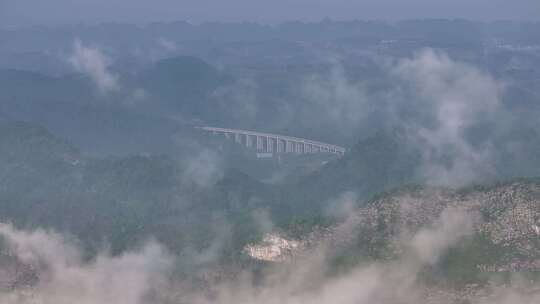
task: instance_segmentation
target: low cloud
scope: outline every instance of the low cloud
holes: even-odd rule
[[[430,50],[426,50],[409,59],[402,60],[392,69],[392,73],[400,79],[405,89],[413,92],[409,106],[420,112],[424,111],[428,114],[424,118],[421,113],[410,120],[400,118],[402,124],[409,132],[414,143],[422,147],[425,160],[422,173],[430,183],[459,186],[494,175],[493,152],[491,138],[478,138],[476,143],[467,138],[467,131],[476,126],[497,122],[501,109],[501,97],[503,86],[488,74],[470,65],[454,61],[444,54]]]
[[[410,242],[415,255],[424,263],[435,264],[442,255],[448,250],[451,245],[455,244],[464,237],[473,233],[474,231],[475,216],[469,213],[455,209],[450,208],[443,211],[439,219],[429,227],[424,228],[417,232]]]
[[[184,169],[182,177],[182,183],[195,185],[201,188],[207,188],[213,185],[223,177],[223,171],[220,157],[217,152],[207,149],[203,149],[196,152],[196,155],[183,160],[182,162]]]
[[[357,129],[361,124],[370,114],[370,99],[362,82],[354,82],[348,79],[342,66],[336,63],[326,77],[315,75],[308,78],[301,84],[301,91],[306,103],[299,110],[300,119],[312,121],[318,120],[319,124],[327,125],[343,132]]]
[[[178,50],[179,49],[177,44],[173,41],[166,38],[161,37],[157,39],[157,43],[168,52],[174,52]]]
[[[255,278],[251,272],[237,272],[219,279],[219,270],[207,269],[204,274],[213,278],[208,282],[201,281],[189,282],[170,276],[175,260],[165,253],[159,245],[150,244],[136,252],[130,252],[114,257],[104,253],[89,261],[84,260],[76,246],[58,234],[41,230],[31,232],[18,230],[8,225],[0,225],[0,234],[4,240],[3,250],[24,265],[32,265],[31,270],[37,274],[37,280],[28,286],[0,290],[0,302],[8,304],[28,304],[32,303],[55,304],[73,303],[92,304],[112,303],[139,304],[145,303],[238,304],[258,303],[265,304],[290,304],[303,303],[326,304],[383,304],[456,303],[451,290],[434,289],[436,298],[427,299],[428,288],[419,281],[418,277],[424,266],[434,264],[450,248],[460,242],[462,238],[474,232],[475,216],[456,209],[446,209],[433,223],[412,234],[409,238],[400,240],[408,248],[400,259],[366,263],[355,266],[338,275],[329,275],[329,248],[323,244],[290,261],[276,263],[263,269]],[[517,293],[516,287],[523,282],[516,282],[515,286],[510,285],[497,290],[489,290],[489,286],[469,298],[470,303],[521,304],[537,303],[540,297],[533,293]],[[185,254],[181,259],[198,259]],[[345,219],[343,225],[351,225],[351,220]],[[203,255],[203,262],[214,257]],[[339,231],[352,230],[335,227]],[[351,197],[345,196],[344,200],[349,201]]]
[[[129,304],[147,303],[145,298],[163,282],[172,264],[172,260],[158,244],[150,244],[146,246],[139,252],[126,253],[114,257],[106,253],[99,254],[92,261],[85,261],[76,246],[58,234],[41,230],[30,232],[17,230],[9,225],[1,224],[0,229],[0,234],[5,242],[6,252],[21,265],[26,265],[28,273],[32,274],[37,279],[32,282],[20,282],[21,286],[12,290],[8,287],[0,289],[0,302],[7,304],[28,304],[32,303],[55,304],[99,304],[106,303]],[[23,278],[17,278],[18,272],[14,272],[8,275],[14,280]]]
[[[74,47],[73,54],[70,56],[69,61],[74,68],[79,72],[89,76],[95,84],[99,91],[103,94],[118,90],[119,88],[118,77],[109,71],[108,66],[110,63],[110,59],[106,56],[97,48],[85,46],[78,38],[74,43]]]
[[[451,186],[461,186],[491,178],[497,175],[496,162],[498,154],[493,144],[504,131],[502,126],[511,121],[511,114],[503,107],[502,98],[505,88],[504,84],[476,66],[454,60],[443,52],[427,49],[408,58],[382,61],[378,65],[381,69],[384,83],[389,85],[384,89],[377,88],[365,81],[353,81],[341,64],[335,61],[329,73],[310,77],[300,84],[301,100],[284,108],[284,113],[299,125],[310,126],[322,134],[326,132],[349,139],[371,133],[380,128],[402,128],[408,135],[408,145],[420,149],[423,157],[423,164],[416,175],[431,184]]]
[[[462,237],[474,231],[472,218],[465,213],[450,210],[444,212],[432,227],[428,227],[413,235],[409,248],[409,254],[405,254],[403,259],[370,263],[357,266],[338,276],[328,276],[329,267],[328,263],[329,253],[332,249],[324,244],[292,261],[282,263],[270,268],[260,283],[253,283],[249,276],[212,286],[211,296],[185,293],[186,302],[199,304],[220,303],[254,303],[271,304],[278,303],[355,304],[423,303],[424,289],[417,281],[418,275],[424,265],[436,262],[443,252],[460,241]],[[351,224],[354,220],[345,219],[341,227],[336,227],[336,231],[351,233]],[[343,197],[344,205],[350,205],[350,194]],[[404,244],[407,240],[401,240]]]

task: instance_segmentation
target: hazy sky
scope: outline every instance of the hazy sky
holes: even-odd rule
[[[480,20],[509,19],[530,20],[540,20],[540,0],[0,0],[0,26],[14,26],[44,24],[53,25],[84,22],[88,23],[110,21],[136,23],[145,23],[153,21],[162,21],[185,20],[194,22],[209,21],[256,21],[266,23],[274,23],[291,20],[313,21],[328,17],[332,19],[385,19],[390,20],[416,18],[462,18]]]

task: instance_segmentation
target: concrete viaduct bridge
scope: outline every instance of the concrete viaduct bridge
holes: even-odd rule
[[[344,147],[306,139],[288,136],[266,133],[244,130],[209,127],[196,127],[199,129],[218,135],[223,135],[228,139],[233,139],[236,143],[241,144],[249,148],[256,148],[257,152],[264,153],[295,153],[299,154],[320,153],[332,153],[341,156],[347,151]]]

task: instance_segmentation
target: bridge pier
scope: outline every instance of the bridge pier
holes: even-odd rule
[[[262,136],[257,136],[256,139],[256,147],[257,151],[261,152],[264,151],[264,147],[263,138]]]
[[[269,137],[266,137],[266,152],[270,153],[274,152],[274,143],[273,138]]]
[[[277,147],[276,152],[279,153],[284,153],[286,152],[285,149],[286,142],[280,138],[278,138],[277,141]]]
[[[286,141],[285,147],[285,151],[286,153],[290,153],[294,152],[294,143],[291,141]]]

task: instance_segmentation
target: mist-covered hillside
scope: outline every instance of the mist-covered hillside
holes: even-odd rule
[[[476,22],[459,19],[430,19],[395,21],[334,21],[328,19],[318,22],[287,22],[282,24],[159,22],[143,25],[112,23],[50,27],[0,28],[0,303],[13,304],[116,303],[120,304],[301,303],[383,304],[412,303],[530,304],[539,302],[540,255],[540,132],[540,24],[523,21]],[[337,153],[324,152],[324,147],[338,147]]]
[[[408,108],[420,111],[415,102],[419,91],[402,91],[414,79],[398,74],[399,66],[428,48],[447,56],[454,62],[469,65],[488,75],[505,88],[500,93],[501,103],[515,111],[522,112],[523,107],[537,111],[538,89],[538,40],[533,34],[537,23],[501,22],[484,23],[461,20],[412,20],[393,23],[377,22],[337,22],[328,20],[317,23],[292,22],[274,26],[251,24],[221,24],[157,23],[143,27],[131,25],[111,24],[65,28],[35,28],[3,30],[0,35],[3,42],[0,48],[2,87],[0,98],[2,105],[0,116],[15,120],[36,121],[87,150],[97,153],[115,153],[170,151],[172,145],[170,139],[178,123],[193,125],[206,124],[268,131],[321,140],[351,147],[359,140],[375,133],[399,112]],[[139,142],[153,148],[145,151]]]
[[[232,169],[214,177],[214,172],[199,173],[194,171],[204,170],[201,166],[207,166],[207,161],[211,161],[212,155],[200,155],[189,161],[156,156],[113,157],[100,159],[86,157],[70,144],[54,136],[42,127],[24,123],[2,123],[0,127],[1,167],[2,186],[0,196],[2,222],[10,222],[21,227],[34,228],[43,227],[71,234],[80,239],[91,250],[97,250],[107,241],[116,253],[136,246],[152,237],[168,243],[171,249],[179,252],[187,246],[201,247],[222,231],[211,223],[221,218],[233,220],[230,229],[240,233],[254,224],[249,213],[261,205],[252,198],[253,192],[264,197],[267,187],[245,175]]]

